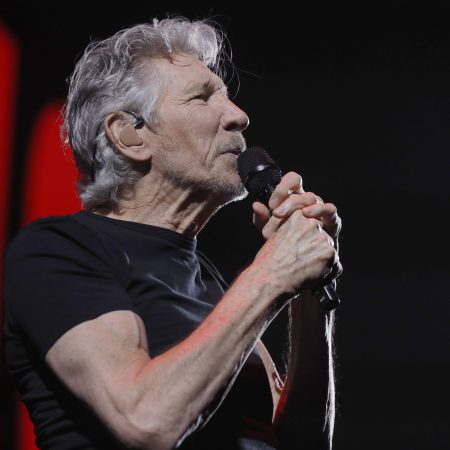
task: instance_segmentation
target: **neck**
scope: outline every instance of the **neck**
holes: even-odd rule
[[[113,210],[99,210],[95,212],[112,218],[137,222],[166,228],[194,238],[201,230],[212,216],[225,202],[220,203],[207,193],[198,191],[193,188],[180,188],[175,186],[167,180],[156,183],[146,183],[145,176],[137,182],[132,191],[126,192],[117,209]]]

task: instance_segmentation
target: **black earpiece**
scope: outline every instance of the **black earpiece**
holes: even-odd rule
[[[125,110],[124,112],[128,114],[132,115],[135,120],[134,127],[135,129],[139,129],[143,127],[145,124],[144,118],[141,116],[131,111]]]

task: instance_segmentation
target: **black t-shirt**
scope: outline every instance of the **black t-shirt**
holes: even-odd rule
[[[92,449],[98,450],[120,448],[119,444],[86,406],[68,391],[45,364],[45,355],[59,337],[78,324],[115,310],[132,310],[142,318],[146,328],[150,356],[155,357],[187,337],[210,312],[223,295],[226,284],[210,261],[196,249],[196,241],[173,231],[149,225],[113,219],[86,212],[81,212],[65,217],[53,217],[37,221],[21,231],[9,246],[5,259],[6,353],[9,368],[35,425],[38,447],[51,450]],[[253,351],[223,404],[204,428],[192,434],[180,448],[211,449],[270,449],[274,442],[271,424],[272,402],[266,374],[257,352]]]

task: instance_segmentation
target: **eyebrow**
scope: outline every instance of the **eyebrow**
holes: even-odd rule
[[[221,86],[215,83],[213,80],[209,79],[209,80],[202,82],[194,82],[190,83],[183,89],[183,93],[186,95],[199,91],[218,90],[220,89],[224,94],[228,96],[228,90],[226,86],[224,85]]]

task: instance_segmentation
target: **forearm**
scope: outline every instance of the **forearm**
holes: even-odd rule
[[[133,384],[137,409],[141,411],[143,417],[151,417],[157,414],[153,421],[163,420],[163,428],[170,433],[163,433],[168,440],[160,446],[164,448],[166,443],[173,445],[206,422],[218,406],[240,370],[256,341],[276,314],[276,308],[271,306],[279,293],[272,283],[268,283],[259,276],[258,270],[251,267],[243,272],[210,314],[188,338],[163,354],[149,361],[137,375]]]
[[[310,292],[303,292],[301,296],[290,304],[291,312],[291,352],[287,375],[274,420],[281,449],[327,449],[331,447],[334,419],[334,385],[332,359],[332,325],[333,315],[325,312],[316,298]]]

